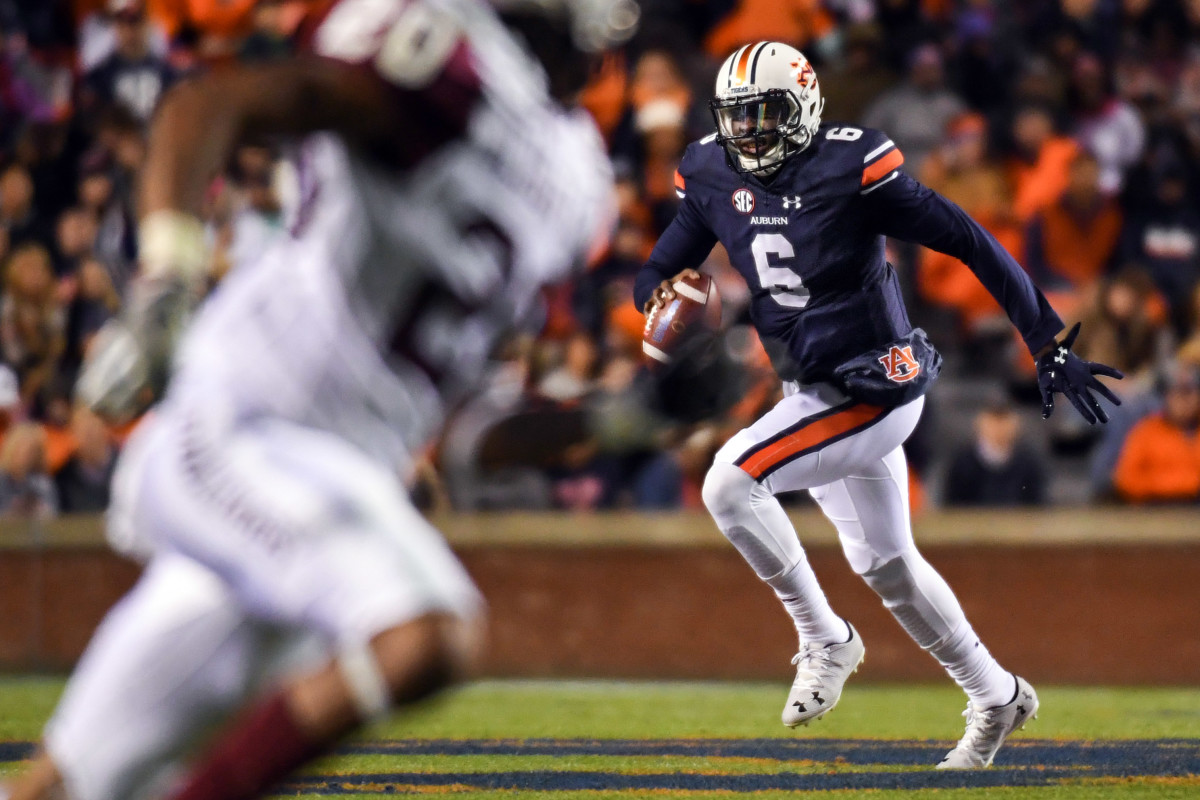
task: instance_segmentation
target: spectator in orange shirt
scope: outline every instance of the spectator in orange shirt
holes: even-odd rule
[[[593,71],[589,81],[580,94],[580,105],[592,115],[606,140],[610,140],[625,112],[629,81],[624,54],[618,52],[605,54],[599,64]]]
[[[1116,201],[1100,192],[1100,166],[1097,159],[1087,151],[1078,151],[1071,163],[1068,175],[1068,186],[1058,200],[1035,214],[1027,230],[1025,266],[1041,285],[1065,282],[1078,290],[1095,281],[1105,272],[1114,254],[1121,233],[1122,215]]]
[[[1013,256],[1020,256],[1021,233],[1012,212],[1012,197],[1002,169],[989,158],[987,128],[984,118],[976,113],[966,113],[955,118],[947,128],[945,141],[926,161],[919,174],[921,182],[961,206],[993,235]],[[971,336],[986,332],[994,321],[1002,323],[1004,332],[1008,330],[1007,320],[1000,308],[975,275],[960,261],[951,256],[923,249],[918,262],[918,289],[922,297],[931,303],[956,310],[963,329]]]
[[[704,46],[709,55],[718,62],[739,46],[759,41],[782,41],[803,50],[813,42],[835,31],[834,21],[819,0],[738,0],[732,11],[717,23],[706,39]]]
[[[1196,432],[1200,424],[1200,372],[1196,368],[1176,365],[1168,374],[1164,392],[1162,410],[1143,419],[1134,426],[1126,439],[1117,462],[1113,477],[1113,486],[1121,500],[1133,503],[1164,502],[1194,502],[1200,499],[1200,435]]]
[[[1070,166],[1078,150],[1076,143],[1068,137],[1056,135],[1053,117],[1047,108],[1031,103],[1020,109],[1013,121],[1012,132],[1016,153],[1009,170],[1014,192],[1014,211],[1023,223],[1057,200],[1068,187]]]

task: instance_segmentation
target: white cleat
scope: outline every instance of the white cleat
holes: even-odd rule
[[[806,643],[790,662],[797,666],[797,673],[782,713],[782,723],[791,729],[820,719],[838,704],[845,681],[855,672],[864,660],[865,648],[856,630],[847,622],[851,638],[843,643],[826,644]]]
[[[966,719],[966,732],[955,748],[948,753],[938,765],[936,769],[978,769],[990,766],[996,753],[1011,733],[1022,728],[1029,719],[1035,718],[1039,703],[1036,693],[1030,684],[1019,676],[1015,676],[1017,688],[1014,698],[1007,704],[982,710],[974,708],[969,701],[963,715]]]

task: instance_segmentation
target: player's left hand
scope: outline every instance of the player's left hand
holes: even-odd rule
[[[1054,411],[1054,392],[1061,392],[1089,424],[1107,423],[1108,416],[1092,392],[1099,393],[1115,405],[1121,405],[1121,400],[1094,376],[1099,375],[1120,379],[1124,377],[1122,373],[1114,368],[1100,363],[1085,361],[1072,352],[1071,348],[1080,330],[1081,323],[1076,323],[1064,339],[1036,359],[1039,388],[1043,402],[1043,418],[1049,418]]]

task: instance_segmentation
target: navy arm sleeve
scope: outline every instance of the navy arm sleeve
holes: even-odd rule
[[[636,276],[634,288],[634,301],[640,312],[658,285],[685,269],[698,267],[710,253],[717,242],[717,238],[694,205],[694,201],[685,197],[672,221],[658,240],[648,260]]]
[[[1031,353],[1035,353],[1053,342],[1063,327],[1062,321],[1018,263],[992,236],[960,207],[901,172],[895,177],[862,197],[870,205],[880,233],[905,241],[920,244],[963,261],[1002,307],[1023,338]]]

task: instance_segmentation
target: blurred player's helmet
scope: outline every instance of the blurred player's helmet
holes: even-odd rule
[[[717,139],[725,148],[729,166],[741,173],[751,173],[761,176],[771,174],[787,159],[809,147],[817,132],[824,104],[813,68],[803,54],[791,46],[777,42],[761,42],[741,47],[728,57],[719,70],[716,81],[715,97],[709,104],[717,126]]]
[[[585,53],[597,53],[621,45],[635,32],[640,14],[640,10],[635,0],[491,0],[492,4],[503,14],[533,14],[559,22],[569,30],[572,42],[577,49]]]
[[[595,53],[624,44],[635,32],[641,11],[634,0],[564,0],[571,16],[573,37],[577,46],[585,52]]]

